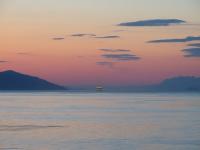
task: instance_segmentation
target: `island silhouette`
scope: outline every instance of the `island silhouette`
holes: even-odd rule
[[[43,79],[41,79],[37,77],[32,76],[23,74],[12,70],[8,70],[6,71],[0,72],[0,90],[40,90],[66,90],[66,88],[62,86],[52,83]]]
[[[6,71],[0,72],[0,90],[19,90],[36,90],[40,91],[65,90],[71,90],[69,89],[71,88],[67,89],[63,86],[58,85],[45,80],[40,78],[29,75],[23,74],[12,70],[8,70]],[[192,92],[190,91],[200,92],[200,77],[186,76],[178,76],[180,77],[175,77],[163,80],[163,81],[157,84],[144,86],[140,86],[122,87],[115,87],[111,89],[114,91],[123,91],[144,92]],[[111,91],[108,89],[107,87],[108,91]]]

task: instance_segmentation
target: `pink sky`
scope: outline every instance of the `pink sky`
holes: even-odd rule
[[[102,2],[86,0],[84,4],[80,1],[70,2],[62,1],[59,3],[53,0],[49,2],[45,0],[43,2],[27,0],[31,3],[24,0],[12,2],[10,0],[0,3],[2,7],[0,13],[1,20],[0,49],[0,61],[7,61],[0,63],[0,72],[9,69],[43,78],[62,85],[95,85],[99,84],[108,85],[132,85],[149,84],[159,82],[164,79],[175,76],[200,76],[200,57],[184,57],[185,53],[182,50],[189,47],[186,46],[191,43],[200,43],[200,41],[196,41],[175,43],[147,43],[147,41],[159,39],[177,38],[180,39],[190,36],[200,36],[200,20],[197,16],[197,5],[200,6],[200,2],[193,0],[187,3],[176,0],[174,4],[177,9],[173,8],[169,13],[167,9],[172,5],[172,1],[166,2],[165,8],[161,9],[159,5],[154,5],[152,9],[143,7],[142,2],[125,0],[123,5],[119,2],[116,3],[112,0],[108,3],[103,0]],[[188,22],[186,25],[178,25],[159,27],[128,27],[116,26],[122,22],[135,21],[155,18],[166,19],[174,18],[184,20]],[[130,52],[119,52],[119,54],[126,54],[135,55],[140,58],[139,60],[121,61],[102,57],[102,55],[113,53],[100,51],[100,49],[121,49],[130,50]],[[77,33],[95,34],[99,37],[106,36],[120,36],[120,38],[96,38],[91,36],[77,37],[69,36]],[[97,62],[112,62],[114,66],[104,65],[98,65]],[[181,3],[183,8],[187,9],[184,14],[178,3]],[[61,37],[66,38],[62,40],[54,40],[52,39]],[[154,4],[158,4],[158,0],[154,0]]]

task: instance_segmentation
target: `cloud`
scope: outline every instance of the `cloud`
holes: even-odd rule
[[[151,19],[149,20],[143,20],[132,22],[126,22],[118,24],[118,26],[129,26],[127,27],[136,26],[168,26],[178,24],[186,23],[187,22],[182,20],[176,19]]]
[[[132,52],[130,50],[122,49],[98,49],[105,52]]]
[[[98,65],[111,65],[111,62],[112,62],[112,64],[113,66],[113,63],[120,62],[135,61],[141,59],[141,58],[133,54],[132,54],[131,50],[125,49],[109,49],[103,48],[105,49],[98,49],[103,52],[105,53],[101,55],[102,58],[111,60],[112,61],[110,62],[111,61],[104,61]]]
[[[183,56],[188,57],[200,57],[200,48],[198,47],[196,48],[188,48],[183,50],[181,50],[187,54]]]
[[[97,65],[104,66],[112,68],[114,64],[114,62],[110,62],[105,61],[101,62],[96,62]]]
[[[156,40],[148,41],[148,43],[181,43],[195,41],[199,41],[200,40],[200,36],[195,36],[197,37],[193,36],[189,36],[185,38],[175,39],[164,39]]]
[[[0,63],[7,63],[9,61],[0,60]]]
[[[85,34],[80,33],[76,34],[73,34],[69,36],[76,37],[91,37],[101,39],[107,39],[120,38],[120,36],[113,35],[103,36],[98,36],[95,34],[87,34],[83,33]]]
[[[132,54],[103,54],[102,56],[103,58],[112,59],[116,61],[133,61],[138,60],[141,58],[137,56]]]
[[[20,52],[16,54],[20,55],[33,55],[31,53],[25,52]]]
[[[64,40],[66,38],[62,37],[56,37],[51,39],[55,40]]]
[[[83,34],[77,33],[79,34],[73,34],[70,36],[75,37],[83,37],[87,36],[94,37],[97,35],[93,34]]]
[[[196,47],[200,47],[200,43],[195,43],[191,44],[188,44],[188,46]]]
[[[99,36],[94,38],[103,39],[107,39],[120,38],[120,36],[110,35],[108,36]]]
[[[100,56],[104,59],[108,59],[105,61],[98,62],[96,63],[97,65],[106,66],[112,68],[114,68],[114,65],[118,62],[123,62],[136,61],[140,59],[141,59],[141,58],[131,53],[131,50],[123,49],[98,49],[100,50],[104,52],[106,52]],[[119,52],[121,53],[118,53]],[[122,53],[123,52],[125,53]]]

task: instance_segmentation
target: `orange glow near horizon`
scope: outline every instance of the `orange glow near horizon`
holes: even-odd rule
[[[0,71],[6,70],[10,69],[40,77],[62,85],[95,85],[100,83],[107,85],[139,85],[156,83],[166,78],[177,76],[200,76],[200,58],[186,58],[182,50],[186,48],[188,43],[198,43],[198,41],[185,43],[147,43],[147,41],[158,39],[177,38],[184,38],[188,36],[200,36],[200,25],[189,25],[162,27],[120,27],[115,25],[119,23],[128,20],[132,21],[137,20],[132,18],[142,18],[140,20],[151,17],[147,15],[149,10],[144,11],[141,17],[137,16],[131,9],[126,11],[118,16],[113,15],[121,6],[114,6],[112,13],[100,12],[96,1],[92,4],[91,10],[85,9],[89,6],[75,8],[77,7],[67,9],[70,6],[66,6],[66,9],[61,4],[53,7],[54,1],[49,4],[49,9],[45,8],[42,11],[42,6],[46,3],[41,4],[36,15],[37,9],[36,5],[32,7],[24,1],[19,4],[13,4],[4,2],[5,8],[0,13],[1,20],[0,49],[0,61],[8,61],[4,63],[0,63]],[[99,50],[101,48],[120,49],[127,49],[132,51],[128,54],[134,54],[141,58],[140,60],[121,62],[115,62],[115,60],[103,58],[102,55],[107,53]],[[78,33],[95,34],[98,36],[116,35],[121,37],[114,39],[100,39],[88,36],[82,37],[73,37],[69,35]],[[96,65],[97,62],[114,62],[113,67]],[[188,21],[193,22],[200,22],[195,15]],[[152,16],[152,18],[158,18],[163,16],[166,18],[165,14],[161,12],[160,16]],[[53,40],[53,38],[58,38],[63,36],[65,40]],[[108,12],[108,7],[112,10],[112,7],[102,4]],[[170,11],[171,16],[167,18],[177,18],[180,16],[172,16]],[[185,19],[189,19],[188,14],[185,14]],[[130,10],[134,16],[130,18]],[[196,8],[190,8],[195,9],[192,13],[196,13]],[[64,6],[68,3],[63,1]],[[136,4],[141,5],[137,0]],[[71,1],[69,5],[74,5]],[[90,13],[94,10],[94,14]]]

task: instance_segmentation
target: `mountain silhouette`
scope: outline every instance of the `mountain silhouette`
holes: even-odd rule
[[[116,92],[120,91],[123,92],[200,92],[200,77],[186,76],[177,76],[179,77],[174,77],[166,79],[157,84],[149,85],[133,86],[109,87],[108,90],[113,92],[117,91]]]
[[[10,70],[7,71],[1,72],[0,73],[0,90],[65,90],[65,88],[61,86],[54,84],[42,79],[33,76],[27,75]]]
[[[146,86],[142,86],[138,88],[136,86],[135,91],[153,92],[200,92],[200,77],[184,76],[177,76],[179,77],[174,77],[167,79],[164,80],[158,84]]]
[[[163,81],[158,85],[156,86],[157,90],[166,91],[200,91],[200,77],[180,76],[182,77],[176,77],[167,79]]]

